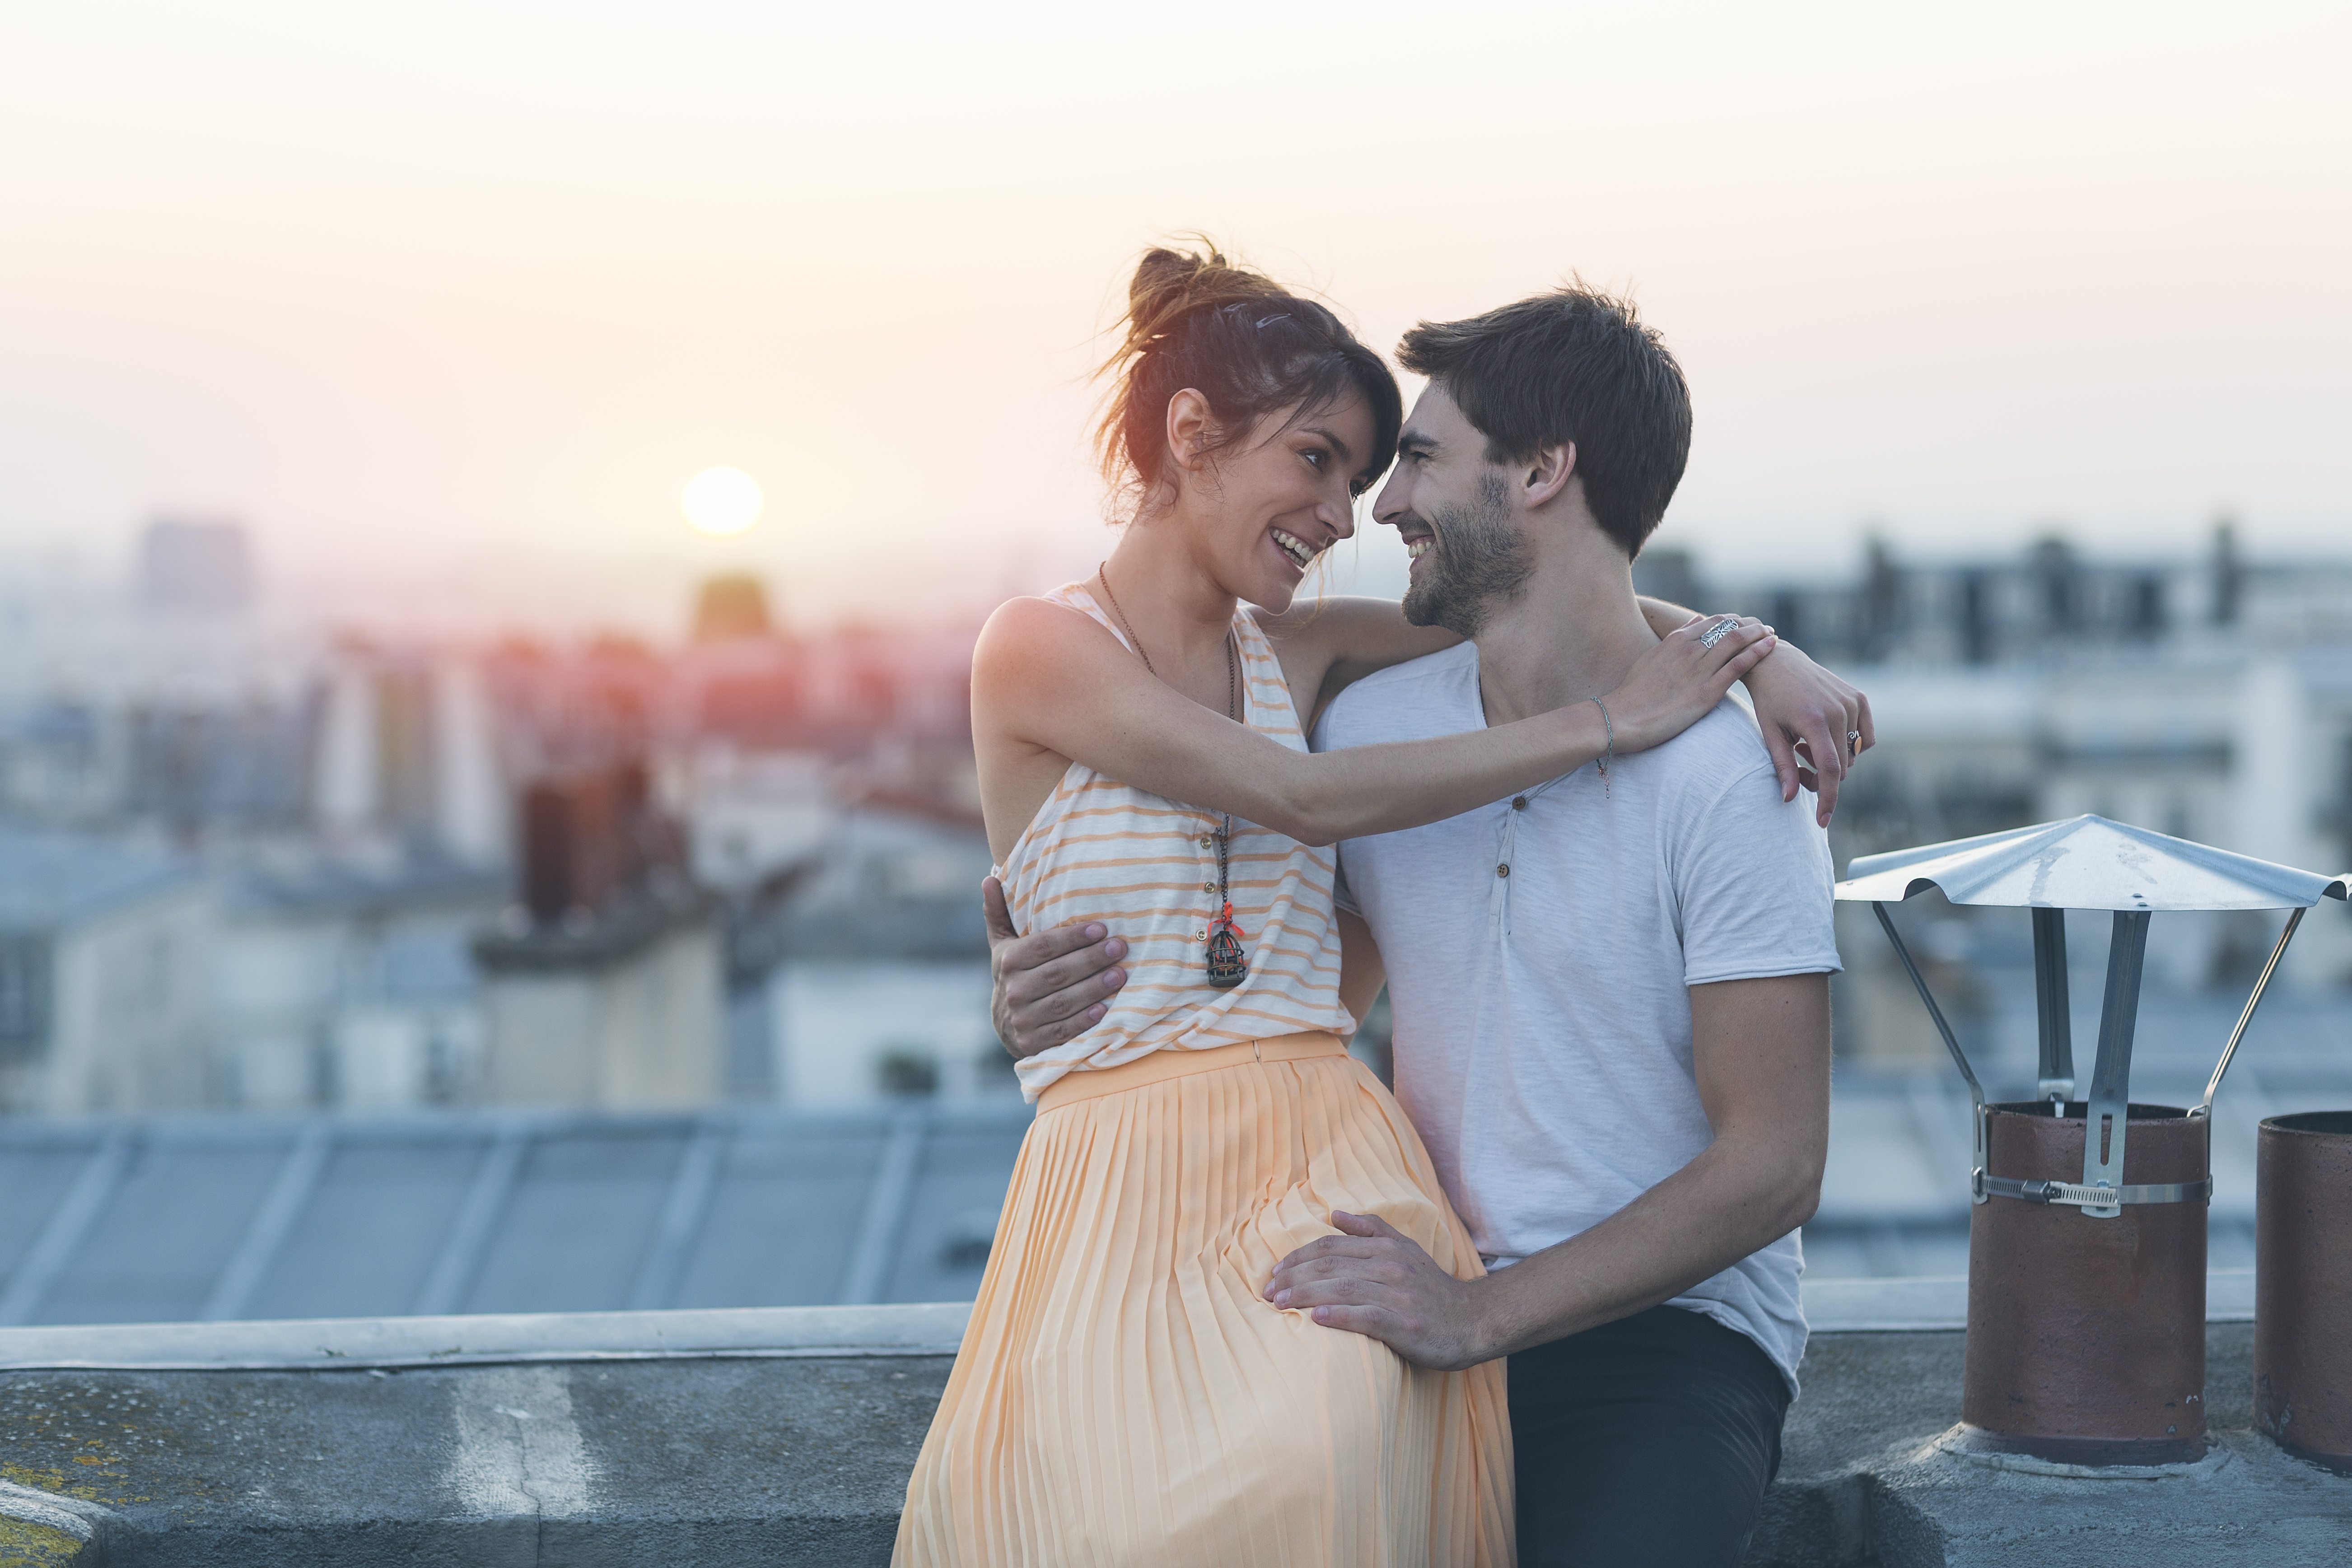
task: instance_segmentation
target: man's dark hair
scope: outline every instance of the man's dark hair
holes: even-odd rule
[[[1577,285],[1517,302],[1463,321],[1420,324],[1404,336],[1398,353],[1401,364],[1439,384],[1487,439],[1486,460],[1499,464],[1528,461],[1544,447],[1573,442],[1587,503],[1599,526],[1633,559],[1660,521],[1685,468],[1693,422],[1684,374],[1656,331],[1640,321],[1632,304]]]

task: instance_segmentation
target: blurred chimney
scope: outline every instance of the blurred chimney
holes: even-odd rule
[[[2233,626],[2239,618],[2243,587],[2244,569],[2236,541],[2234,521],[2226,516],[2218,520],[2214,531],[2214,545],[2212,560],[2210,620],[2216,626]]]
[[[721,956],[710,907],[682,877],[682,837],[657,808],[642,763],[625,763],[537,780],[520,795],[520,910],[500,927],[477,935],[473,950],[483,973],[487,1023],[482,1095],[490,1102],[642,1106],[699,1104],[719,1095],[723,1079],[724,1048]]]
[[[756,576],[746,574],[731,574],[710,578],[701,584],[695,611],[693,638],[698,645],[766,637],[774,631],[763,583]]]

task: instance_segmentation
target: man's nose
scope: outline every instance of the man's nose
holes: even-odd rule
[[[1398,471],[1392,472],[1379,492],[1372,508],[1372,516],[1376,522],[1395,527],[1410,510],[1404,476],[1401,466]]]

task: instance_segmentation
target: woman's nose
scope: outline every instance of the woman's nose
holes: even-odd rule
[[[1330,528],[1338,540],[1352,537],[1356,528],[1354,497],[1343,488],[1337,499],[1327,498],[1318,508],[1318,519]]]

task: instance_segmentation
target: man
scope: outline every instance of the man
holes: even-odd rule
[[[1334,1214],[1339,1231],[1281,1261],[1266,1296],[1328,1326],[1379,1337],[1415,1363],[1451,1369],[1508,1355],[1523,1564],[1736,1563],[1753,1528],[1804,1345],[1797,1228],[1814,1209],[1827,1137],[1832,874],[1825,840],[1745,715],[1728,702],[1675,740],[1445,822],[1340,845],[1343,996],[1360,1017],[1386,978],[1395,1015],[1395,1089],[1490,1269],[1482,1280],[1458,1281],[1378,1218]],[[1633,595],[1630,563],[1664,513],[1686,457],[1691,411],[1680,368],[1626,305],[1570,289],[1406,336],[1402,363],[1429,378],[1374,511],[1414,553],[1406,616],[1471,639],[1459,647],[1367,677],[1334,698],[1315,730],[1318,748],[1423,738],[1512,721],[1610,690],[1654,638]],[[1034,967],[1074,1023],[1107,934],[1041,965],[1045,947],[1000,950],[1000,973]],[[1859,699],[1842,758],[1866,739]],[[1046,1022],[1035,1005],[1007,1037]]]

